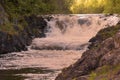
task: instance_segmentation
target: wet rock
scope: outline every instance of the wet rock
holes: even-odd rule
[[[107,65],[110,65],[111,66],[120,64],[120,35],[118,31],[117,34],[116,33],[113,37],[105,38],[107,39],[102,39],[102,37],[100,38],[101,37],[97,37],[93,38],[96,40],[91,40],[92,44],[93,45],[89,47],[93,47],[91,48],[85,52],[83,54],[81,58],[82,59],[79,59],[76,63],[72,65],[67,68],[63,69],[62,73],[57,76],[56,80],[75,80],[73,79],[78,80],[87,80],[89,79],[88,75],[92,72],[90,71],[93,71],[99,68],[100,67]],[[114,79],[113,78],[113,77],[109,80],[119,80],[119,78],[120,78],[118,74],[117,75],[113,75],[114,77]],[[95,45],[96,43],[98,47],[95,47]],[[96,79],[94,80],[98,80],[100,79]],[[119,69],[118,71],[120,71]]]
[[[33,38],[38,37],[45,37],[44,30],[44,29],[47,25],[47,24],[43,17],[37,17],[33,15],[29,17],[25,17],[26,22],[27,20],[28,26],[24,27],[24,28],[21,32],[20,29],[16,26],[18,25],[14,25],[14,29],[17,31],[18,31],[20,32],[16,35],[17,34],[13,35],[2,31],[0,31],[0,54],[14,52],[22,51],[23,50],[27,50],[27,46],[30,45],[31,42]]]
[[[82,25],[87,24],[87,26],[91,25],[91,22],[89,20],[85,19],[79,19],[78,22],[81,26]]]

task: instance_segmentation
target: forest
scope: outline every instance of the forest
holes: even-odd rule
[[[120,0],[1,0],[0,2],[2,6],[3,4],[5,8],[8,13],[13,16],[19,15],[23,15],[38,14],[58,14],[58,13],[60,14],[65,13],[63,14],[72,13],[76,14],[81,13],[120,13]]]
[[[120,13],[120,0],[74,0],[71,5],[69,9],[73,12],[71,13]]]
[[[5,20],[4,21],[4,25],[1,25],[0,30],[9,32],[10,30],[10,33],[13,32],[11,33],[15,32],[12,26],[14,24],[16,24],[18,27],[23,28],[23,26],[27,26],[28,25],[25,20],[24,18],[32,15],[38,15],[55,14],[89,14],[102,13],[106,14],[108,13],[112,14],[115,13],[120,14],[120,0],[0,0],[0,7],[2,7],[5,9],[1,9],[0,16],[1,14],[1,19]],[[6,19],[8,18],[9,20]]]

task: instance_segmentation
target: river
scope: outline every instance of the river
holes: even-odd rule
[[[87,46],[91,43],[88,42],[89,40],[90,39],[96,35],[99,30],[107,27],[115,25],[118,23],[119,19],[116,15],[106,16],[102,14],[82,14],[62,15],[58,14],[60,15],[51,15],[52,17],[53,18],[49,21],[46,20],[48,24],[48,25],[44,32],[45,32],[46,36],[45,38],[35,38],[32,42],[30,46],[28,46],[28,51],[16,52],[0,55],[0,80],[55,80],[55,77],[60,73],[62,69],[67,67],[71,65],[81,58],[83,52],[87,50]]]

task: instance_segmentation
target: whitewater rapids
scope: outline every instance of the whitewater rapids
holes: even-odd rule
[[[34,39],[32,45],[30,46],[34,49],[38,49],[42,50],[45,49],[50,50],[48,49],[52,50],[56,50],[54,49],[61,50],[79,50],[83,49],[83,46],[87,45],[87,44],[89,40],[90,39],[94,36],[95,36],[97,32],[101,29],[105,28],[109,26],[113,26],[117,24],[119,20],[119,18],[115,16],[109,16],[105,17],[107,16],[100,14],[89,14],[85,15],[54,15],[52,20],[50,21],[48,21],[48,27],[46,29],[46,38],[38,38]]]
[[[106,16],[102,14],[77,14],[73,15],[51,15],[52,17],[53,18],[49,21],[46,20],[48,24],[45,30],[46,37],[42,38],[35,38],[32,42],[32,44],[28,47],[29,49],[28,51],[16,52],[18,53],[14,52],[9,54],[0,55],[0,71],[6,72],[7,70],[7,74],[5,74],[11,78],[11,75],[10,75],[13,70],[14,73],[12,79],[14,79],[14,77],[18,77],[21,76],[25,77],[24,80],[54,80],[58,73],[59,74],[63,68],[67,67],[77,61],[81,56],[83,52],[87,50],[87,47],[89,43],[89,39],[90,39],[97,34],[98,31],[104,28],[116,25],[120,20],[117,16],[117,15]],[[4,80],[5,78],[0,75],[0,79]]]

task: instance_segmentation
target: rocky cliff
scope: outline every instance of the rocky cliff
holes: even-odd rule
[[[67,68],[63,69],[62,73],[58,75],[59,76],[55,79],[58,80],[119,80],[120,78],[120,30],[119,32],[120,28],[120,24],[117,25],[117,26],[106,28],[98,32],[98,33],[95,37],[90,40],[91,44],[89,47],[89,48],[90,49],[83,53],[83,54],[81,58],[82,59],[79,59],[76,63],[72,65]]]
[[[42,37],[46,36],[44,34],[44,29],[47,25],[47,24],[43,17],[42,16],[38,16],[40,17],[34,15],[26,16],[22,16],[22,18],[23,19],[19,20],[12,21],[10,17],[7,13],[2,5],[0,5],[0,12],[1,10],[0,15],[0,54],[2,54],[6,53],[19,51],[23,50],[27,50],[27,46],[31,43],[32,39],[36,37]]]

